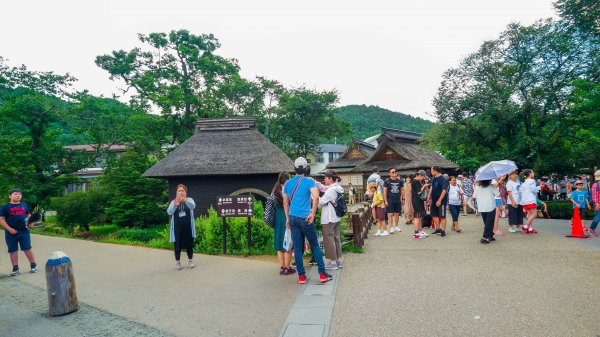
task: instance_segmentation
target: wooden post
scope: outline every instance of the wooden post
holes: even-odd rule
[[[70,258],[63,251],[56,251],[51,254],[48,260],[45,267],[50,316],[58,316],[68,314],[78,310],[78,303],[72,265]]]
[[[355,247],[360,248],[362,248],[361,238],[362,236],[362,227],[360,219],[360,214],[358,213],[354,213],[353,215],[352,213],[352,218],[353,238]]]
[[[222,231],[223,233],[223,254],[226,254],[226,240],[227,232],[226,217],[223,217]]]

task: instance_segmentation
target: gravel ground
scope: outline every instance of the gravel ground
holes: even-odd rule
[[[339,283],[330,336],[562,336],[600,337],[600,321],[596,317],[600,311],[600,252],[570,239],[544,232],[531,236],[520,233],[507,233],[506,219],[500,223],[506,234],[488,246],[479,243],[482,231],[481,218],[472,216],[461,218],[463,232],[459,234],[452,232],[445,238],[437,236],[421,240],[411,239],[412,227],[402,225],[402,233],[383,238],[370,238],[367,242],[364,254],[351,254],[347,255],[343,276]]]

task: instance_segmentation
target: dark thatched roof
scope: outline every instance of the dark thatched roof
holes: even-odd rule
[[[292,172],[294,168],[292,160],[282,151],[258,131],[255,119],[200,119],[196,124],[196,133],[158,163],[146,171],[143,176],[161,178],[180,176],[234,175],[267,174],[275,174],[283,171]]]
[[[352,166],[351,172],[364,173],[371,172],[373,166],[377,166],[384,171],[393,166],[402,174],[414,173],[417,169],[426,169],[436,165],[443,169],[450,170],[457,169],[458,165],[446,159],[442,156],[435,152],[420,146],[419,141],[421,134],[400,130],[381,127],[383,133],[377,138],[378,147],[375,149],[372,145],[353,139],[355,146],[351,147],[359,149],[367,157],[360,159],[359,158],[349,159],[352,149],[350,149],[336,160],[328,164],[326,168],[339,169],[347,169]]]
[[[335,169],[339,172],[344,172],[349,171],[369,158],[373,152],[377,149],[372,145],[355,138],[352,138],[352,145],[341,155],[336,160],[329,163],[326,167],[328,169]],[[341,170],[345,168],[347,170]]]

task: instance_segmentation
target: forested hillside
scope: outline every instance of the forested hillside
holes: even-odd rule
[[[433,127],[434,123],[424,119],[415,117],[402,113],[391,111],[377,106],[355,105],[347,105],[339,108],[337,114],[340,119],[350,124],[353,131],[352,137],[363,139],[374,135],[380,133],[380,126],[421,133],[423,133]]]

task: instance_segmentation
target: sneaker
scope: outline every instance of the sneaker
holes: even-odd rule
[[[529,227],[525,226],[522,226],[522,231],[527,234],[529,234]]]
[[[517,226],[515,230],[517,232],[522,232],[523,230],[521,226]]]
[[[399,227],[395,227],[395,232],[401,232],[401,229]]]
[[[533,229],[535,228],[530,227],[528,230],[528,233],[531,234],[536,234],[538,233],[537,230]]]
[[[195,268],[195,265],[193,261],[191,260],[189,260],[188,263],[188,268]]]
[[[327,271],[328,270],[338,270],[339,268],[336,262],[332,262],[330,263],[326,266]]]
[[[329,274],[325,273],[320,273],[320,283],[325,283],[333,279],[333,276]]]
[[[30,264],[32,265],[31,266],[30,273],[36,273],[38,270],[37,264],[35,262]]]
[[[177,270],[181,270],[182,269],[181,264],[178,260],[176,263],[176,268]]]
[[[591,235],[596,236],[598,236],[597,232],[593,229],[589,228],[588,231]]]
[[[442,230],[440,234],[442,236],[440,237],[445,237],[446,236],[446,232]]]
[[[342,260],[338,260],[336,263],[337,263],[339,269],[340,267],[340,269],[343,268],[343,262]]]
[[[424,237],[428,237],[428,234],[423,231],[420,231],[419,234],[420,235]]]
[[[283,275],[285,268],[284,267],[280,267],[280,269],[279,274],[282,275]]]
[[[508,230],[508,232],[512,233],[516,233],[517,231],[514,227],[510,227]]]
[[[301,284],[306,284],[306,277],[303,273],[302,275],[299,275],[298,283]]]
[[[380,236],[389,236],[390,234],[387,230],[385,231],[383,231]]]
[[[380,236],[381,235],[381,231],[379,230],[373,235],[376,236]]]
[[[20,274],[19,268],[18,266],[14,266],[12,272],[11,271],[10,276],[16,276]]]
[[[433,235],[441,235],[442,231],[440,229],[436,229],[430,234]]]
[[[296,273],[296,269],[292,268],[291,266],[290,268],[286,268],[286,269],[288,273],[288,275],[294,274]]]
[[[395,233],[395,228],[393,227],[391,227],[389,231],[389,234],[391,234]]]

